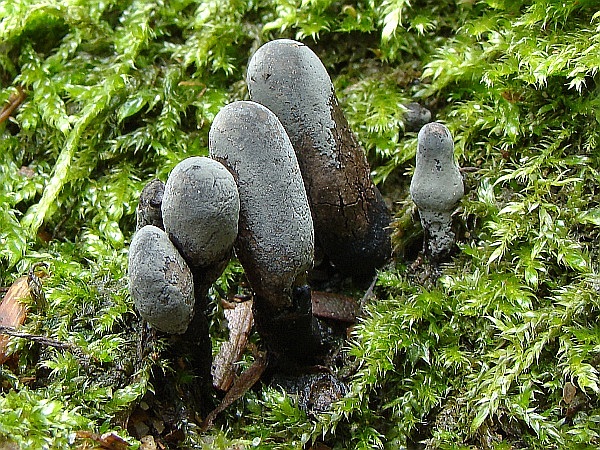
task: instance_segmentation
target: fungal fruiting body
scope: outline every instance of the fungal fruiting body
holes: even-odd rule
[[[171,172],[165,186],[162,205],[162,213],[165,230],[191,267],[207,270],[215,266],[221,266],[228,261],[238,232],[238,222],[240,203],[236,184],[232,176],[224,166],[215,160],[205,157],[190,157],[179,163]]]
[[[193,316],[194,310],[194,287],[192,274],[188,266],[164,231],[153,225],[146,225],[135,233],[130,246],[128,273],[131,293],[135,306],[145,320],[157,330],[172,334],[180,334],[185,332]]]
[[[153,225],[164,230],[161,207],[164,191],[164,183],[157,179],[155,179],[146,184],[141,193],[136,211],[136,231],[147,225]]]
[[[246,101],[238,101],[224,107],[215,117],[209,135],[209,154],[228,168],[237,182],[240,200],[239,234],[235,244],[235,250],[255,294],[255,317],[257,328],[268,348],[277,352],[294,352],[294,346],[300,351],[307,349],[306,343],[310,336],[311,310],[310,291],[305,285],[307,272],[312,265],[314,248],[313,225],[305,189],[293,147],[281,123],[269,109],[257,103]]]
[[[279,118],[293,145],[302,174],[312,213],[316,242],[338,270],[349,275],[361,277],[371,275],[387,261],[391,254],[391,246],[389,229],[390,215],[379,191],[371,179],[369,166],[364,153],[341,111],[330,77],[319,58],[305,45],[292,40],[282,39],[264,44],[252,57],[248,67],[247,82],[251,100],[266,106]]]
[[[235,182],[227,169],[214,160],[203,157],[192,157],[181,162],[174,168],[165,184],[157,180],[151,182],[143,189],[138,208],[138,229],[133,238],[129,256],[129,270],[130,288],[136,307],[142,316],[156,329],[173,334],[185,333],[195,310],[204,309],[206,291],[223,270],[229,258],[237,233],[237,224],[239,212],[239,199]]]
[[[313,229],[309,206],[295,155],[288,137],[276,116],[265,107],[253,102],[241,101],[225,106],[216,116],[209,134],[209,146],[211,156],[221,162],[230,170],[237,182],[240,199],[239,233],[235,246],[237,255],[245,269],[250,282],[255,292],[275,307],[291,307],[291,290],[306,273],[313,263]]]
[[[453,248],[456,236],[452,228],[452,212],[464,194],[464,188],[462,176],[454,156],[454,146],[452,137],[448,129],[441,123],[434,122],[424,125],[418,135],[418,146],[416,156],[416,164],[410,187],[410,194],[418,209],[425,236],[424,243],[424,253],[431,261],[438,261],[448,255]]]

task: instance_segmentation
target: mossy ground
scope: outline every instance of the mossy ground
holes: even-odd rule
[[[137,346],[139,332],[126,284],[127,249],[134,227],[134,211],[142,186],[154,176],[164,180],[174,165],[189,155],[207,155],[207,133],[214,115],[228,102],[245,98],[244,72],[249,56],[265,41],[282,36],[302,39],[317,52],[329,70],[350,123],[366,149],[381,189],[394,202],[396,262],[381,273],[362,322],[353,329],[348,351],[356,363],[348,378],[349,393],[325,415],[307,416],[290,397],[263,385],[249,392],[218,419],[214,430],[202,434],[190,422],[180,423],[185,448],[310,448],[379,448],[597,448],[600,444],[600,328],[599,324],[600,130],[598,72],[600,65],[600,10],[596,1],[365,0],[350,2],[327,0],[249,0],[97,1],[5,0],[0,3],[0,106],[16,101],[19,86],[27,97],[0,126],[0,277],[6,286],[37,261],[50,264],[44,283],[47,305],[32,305],[24,330],[77,346],[78,352],[61,351],[16,338],[11,341],[15,357],[0,368],[0,442],[7,439],[23,448],[85,448],[76,431],[116,431],[127,438],[126,417],[148,392],[159,373],[172,373],[177,362],[164,359],[160,344],[141,353]],[[459,250],[436,282],[413,275],[409,269],[419,247],[419,225],[412,214],[408,191],[417,134],[403,131],[403,103],[420,101],[451,129],[468,189],[456,217],[461,226]],[[217,304],[221,292],[237,289],[243,279],[239,266],[232,264],[212,294]],[[215,307],[214,334],[219,335],[219,310]],[[129,435],[133,449],[141,444]]]

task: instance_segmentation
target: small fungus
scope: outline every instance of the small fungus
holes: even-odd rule
[[[165,232],[154,225],[145,225],[134,234],[129,251],[129,276],[130,290],[135,306],[145,320],[157,330],[172,334],[180,334],[185,332],[194,314],[194,287],[192,274],[188,266]]]
[[[336,268],[346,274],[359,277],[370,276],[387,261],[391,254],[391,247],[389,227],[390,214],[379,191],[372,181],[369,166],[364,153],[341,110],[330,78],[320,59],[304,44],[292,40],[282,39],[269,42],[258,49],[249,62],[247,74],[247,82],[251,100],[262,104],[274,112],[283,125],[295,150],[307,193],[314,223],[316,242]]]
[[[171,172],[165,185],[162,203],[162,214],[165,230],[172,241],[180,251],[190,266],[205,268],[221,264],[225,260],[229,260],[233,244],[237,236],[240,203],[236,184],[232,176],[224,166],[215,160],[205,157],[190,157],[179,163]]]
[[[455,233],[452,229],[452,214],[455,207],[464,194],[464,188],[462,176],[454,156],[454,146],[452,137],[448,129],[441,123],[433,122],[423,126],[418,135],[418,146],[416,156],[416,165],[410,188],[410,194],[418,209],[425,236],[424,243],[424,254],[433,262],[438,262],[450,254],[455,242]]]
[[[153,225],[164,230],[161,208],[165,185],[162,181],[155,179],[145,185],[140,195],[136,212],[137,221],[136,226],[136,231],[147,225]]]
[[[237,182],[240,200],[239,234],[234,247],[255,295],[254,309],[257,329],[270,350],[276,354],[295,355],[310,354],[308,341],[311,337],[312,318],[309,287],[305,286],[308,270],[312,267],[314,247],[313,223],[303,182],[295,153],[287,134],[277,117],[267,108],[257,103],[246,101],[238,101],[225,106],[215,117],[209,135],[209,154],[228,168]]]

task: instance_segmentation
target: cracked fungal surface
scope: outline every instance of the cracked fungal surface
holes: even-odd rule
[[[434,260],[442,258],[450,252],[455,240],[455,234],[452,228],[452,212],[464,194],[464,187],[462,175],[454,157],[454,144],[450,132],[443,124],[434,122],[425,125],[419,132],[415,171],[411,181],[410,192],[412,198],[418,209],[425,235],[424,248],[425,255]]]
[[[190,157],[179,163],[171,172],[165,186],[162,204],[162,213],[165,230],[175,245],[182,253],[188,263],[194,267],[208,267],[229,258],[238,230],[238,221],[240,204],[236,183],[229,171],[220,163],[212,159],[204,157]]]
[[[130,246],[128,274],[129,274],[130,290],[135,306],[145,320],[157,330],[173,334],[184,333],[193,317],[194,309],[194,287],[192,274],[188,266],[165,232],[156,226],[146,225],[135,233]]]
[[[261,302],[267,302],[272,309],[278,311],[292,307],[292,287],[305,283],[306,273],[312,265],[314,246],[313,223],[300,171],[292,145],[281,123],[271,111],[256,102],[238,101],[224,107],[215,117],[209,135],[209,147],[211,156],[225,165],[236,179],[240,198],[240,210],[239,233],[235,245],[236,253],[245,270],[251,285]]]
[[[252,57],[248,67],[247,82],[251,100],[263,104],[276,114],[290,138],[297,156],[310,204],[315,230],[315,239],[334,265],[344,273],[358,276],[371,275],[388,260],[391,254],[391,246],[389,229],[390,215],[380,193],[370,178],[370,169],[363,150],[349,127],[337,100],[330,77],[318,57],[305,45],[292,40],[282,39],[269,42],[260,48]]]

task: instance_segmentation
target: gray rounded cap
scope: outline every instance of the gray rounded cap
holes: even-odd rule
[[[219,262],[229,255],[238,232],[238,222],[240,205],[238,191],[234,178],[224,166],[215,160],[205,157],[190,157],[179,163],[172,171],[166,183],[162,204],[162,213],[165,230],[189,263],[195,267],[207,267]]]
[[[237,255],[243,265],[253,289],[261,296],[272,302],[275,307],[290,306],[284,294],[289,294],[298,277],[304,274],[312,265],[314,244],[313,225],[302,178],[294,150],[284,129],[277,117],[267,108],[254,102],[238,101],[224,107],[215,117],[209,135],[209,147],[211,156],[224,164],[233,174],[238,185],[240,200],[240,213],[239,234],[235,246]]]
[[[157,330],[173,334],[179,334],[185,332],[193,316],[194,301],[194,289],[192,273],[187,265],[164,231],[152,225],[146,225],[134,234],[129,251],[129,265],[128,270],[130,291],[136,308],[145,320]]]
[[[298,150],[301,141],[309,134],[313,146],[321,152],[321,161],[332,169],[341,169],[341,163],[336,151],[336,144],[332,129],[336,126],[331,111],[334,93],[333,86],[326,69],[317,55],[307,46],[297,41],[286,39],[279,39],[266,43],[257,50],[249,62],[247,72],[247,82],[250,98],[262,104],[274,112],[284,126],[294,147]]]
[[[464,188],[462,176],[454,157],[454,146],[452,137],[447,127],[440,123],[432,122],[423,126],[418,135],[418,144],[415,170],[410,187],[410,193],[413,200],[419,209],[434,211],[450,211],[464,195]]]

